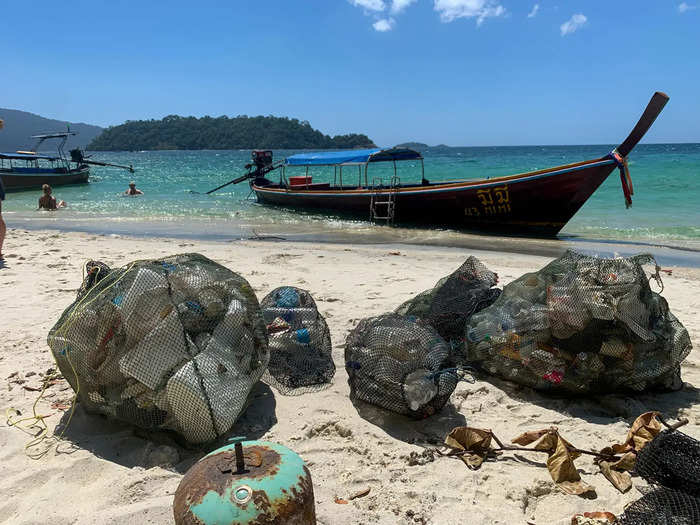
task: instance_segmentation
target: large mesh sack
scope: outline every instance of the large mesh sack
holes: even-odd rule
[[[695,525],[700,524],[700,500],[686,493],[663,487],[658,487],[646,493],[639,499],[633,502],[626,507],[623,514],[615,521],[616,525]]]
[[[184,254],[158,260],[138,261],[121,268],[112,270],[92,262],[88,264],[88,275],[76,301],[65,311],[48,335],[48,343],[62,373],[74,390],[87,411],[99,413],[149,429],[170,429],[179,433],[189,442],[198,443],[211,441],[229,430],[244,407],[250,390],[263,374],[269,358],[265,327],[258,302],[248,282],[241,276],[199,254]]]
[[[309,292],[290,286],[284,286],[274,290],[262,299],[261,306],[269,337],[270,360],[263,380],[285,395],[296,395],[320,390],[329,387],[335,372],[335,365],[332,358],[332,346],[330,334],[326,321],[319,312],[315,302]]]
[[[428,417],[442,408],[455,388],[458,380],[456,369],[449,367],[450,350],[448,345],[433,328],[417,319],[392,313],[362,320],[346,339],[345,358],[352,398],[361,400],[401,414],[417,418]]]
[[[680,490],[696,497],[700,497],[700,442],[684,433],[676,430],[664,430],[642,448],[637,457],[635,467],[636,472],[648,482],[654,484],[659,484],[669,488]]]
[[[609,259],[591,257],[569,251],[539,271],[527,274],[507,285],[494,304],[471,317],[466,330],[466,359],[491,374],[538,389],[577,393],[587,392],[640,391],[654,387],[671,389],[680,387],[680,364],[691,351],[691,342],[687,331],[669,310],[666,299],[651,290],[642,264],[654,262],[650,255]]]
[[[415,316],[422,319],[432,326],[446,340],[453,344],[459,344],[463,342],[465,324],[472,315],[490,305],[497,299],[501,292],[499,288],[493,288],[498,282],[498,276],[486,268],[477,258],[470,256],[461,266],[450,275],[439,280],[433,288],[425,291],[404,303],[396,309],[396,313],[403,315]]]

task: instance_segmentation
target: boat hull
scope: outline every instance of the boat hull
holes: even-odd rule
[[[377,201],[387,200],[392,192],[395,204],[394,223],[427,226],[450,226],[465,230],[484,231],[514,235],[555,236],[566,224],[616,167],[614,161],[604,158],[596,160],[513,176],[476,181],[466,181],[401,187],[393,190],[357,189],[296,190],[252,185],[260,203],[310,210],[329,210],[340,215],[369,218],[372,194]]]
[[[48,170],[44,171],[24,168],[18,168],[11,170],[0,170],[0,178],[6,191],[21,191],[26,190],[41,189],[43,184],[48,184],[53,187],[66,185],[87,183],[89,179],[89,168],[74,169],[67,172],[60,172]]]

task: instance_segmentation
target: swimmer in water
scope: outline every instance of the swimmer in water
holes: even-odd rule
[[[67,206],[66,202],[62,200],[57,202],[55,198],[52,195],[52,188],[47,184],[42,185],[43,195],[39,199],[39,210],[43,209],[53,211]]]
[[[140,190],[136,188],[136,185],[134,181],[129,182],[129,188],[124,192],[125,194],[130,196],[143,195],[144,193]]]

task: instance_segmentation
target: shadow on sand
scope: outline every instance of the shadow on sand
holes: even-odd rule
[[[352,399],[352,403],[361,417],[370,423],[379,427],[392,437],[407,443],[425,446],[442,444],[446,434],[455,427],[467,425],[465,416],[458,412],[452,404],[448,402],[441,411],[428,418],[421,420],[416,420],[367,403],[358,399]]]
[[[58,435],[65,430],[63,436],[64,440],[58,444],[57,453],[68,454],[84,449],[103,459],[130,468],[138,466],[146,468],[161,464],[179,473],[184,473],[197,461],[206,454],[226,444],[229,438],[235,436],[245,436],[249,439],[258,439],[277,423],[275,397],[269,386],[259,381],[249,395],[247,407],[238,419],[230,431],[213,442],[200,445],[187,444],[181,436],[171,431],[149,431],[101,415],[86,413],[79,402],[68,425],[69,411],[65,412],[61,420],[54,429],[54,435]]]
[[[508,396],[519,401],[535,405],[596,424],[606,424],[618,419],[633,420],[644,412],[657,411],[670,420],[678,418],[681,410],[690,408],[700,403],[700,390],[689,383],[684,383],[682,389],[675,391],[665,391],[653,390],[642,393],[617,393],[570,396],[544,393],[497,378],[483,375],[479,378],[487,382],[503,391]]]

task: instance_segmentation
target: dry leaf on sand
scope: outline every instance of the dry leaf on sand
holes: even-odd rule
[[[552,429],[542,429],[544,430],[533,431],[529,431],[522,434],[511,440],[512,443],[524,446],[526,446],[534,442],[539,439],[544,435],[548,433]]]
[[[550,431],[541,438],[537,443],[534,448],[538,450],[544,450],[548,452],[549,456],[547,462],[547,467],[553,480],[559,489],[568,494],[579,495],[590,492],[596,492],[593,487],[583,482],[574,464],[574,459],[580,455],[570,450],[573,447],[554,431]]]
[[[623,444],[615,444],[611,447],[614,453],[620,453],[632,450],[639,451],[650,441],[660,433],[662,429],[662,425],[658,419],[658,412],[653,411],[641,414],[634,422],[632,426],[628,432],[626,440]]]
[[[490,450],[492,435],[490,431],[469,427],[455,427],[447,436],[444,441],[447,446],[456,450],[466,452],[459,457],[471,469],[478,469],[484,461]]]

